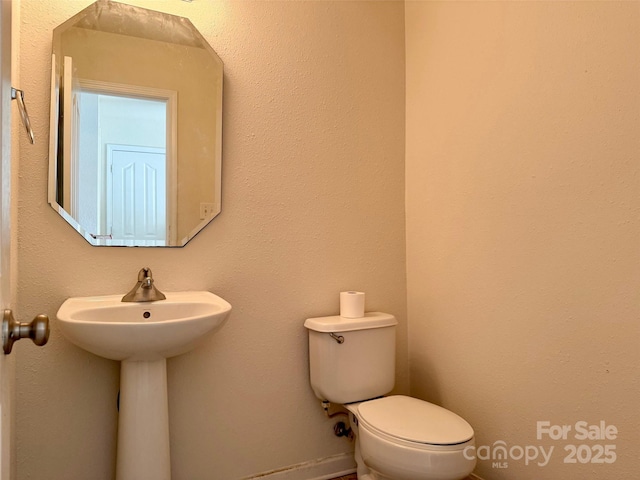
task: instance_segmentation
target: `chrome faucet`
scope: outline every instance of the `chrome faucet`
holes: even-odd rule
[[[138,276],[138,280],[135,286],[122,298],[121,302],[147,302],[167,299],[163,293],[156,289],[150,268],[145,267],[140,270]]]

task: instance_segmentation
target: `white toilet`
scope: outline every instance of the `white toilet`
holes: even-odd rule
[[[473,429],[463,418],[441,407],[418,399],[400,395],[387,397],[381,397],[392,390],[395,382],[395,332],[397,321],[393,315],[377,312],[371,312],[360,318],[348,318],[333,316],[307,319],[304,325],[309,331],[310,381],[315,395],[321,400],[344,405],[350,413],[351,427],[355,433],[358,480],[461,480],[472,472],[476,463],[473,449],[464,450],[475,445]]]

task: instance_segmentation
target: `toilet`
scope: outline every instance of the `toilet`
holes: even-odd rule
[[[397,321],[393,315],[380,312],[370,312],[359,318],[331,316],[306,319],[304,324],[309,334],[309,362],[311,387],[320,401],[343,405],[348,411],[351,427],[355,437],[355,456],[358,480],[462,480],[472,472],[476,463],[474,452],[474,430],[463,418],[441,407],[425,401],[403,395],[383,396],[392,390],[395,382],[395,333]]]

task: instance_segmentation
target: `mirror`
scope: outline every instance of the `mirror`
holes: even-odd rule
[[[183,246],[221,211],[222,92],[223,62],[188,19],[106,0],[99,0],[53,30],[50,149],[48,197],[50,205],[93,246]]]

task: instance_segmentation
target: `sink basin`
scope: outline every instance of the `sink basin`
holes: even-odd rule
[[[150,302],[121,302],[122,295],[116,295],[70,298],[63,303],[57,314],[61,331],[66,338],[78,346],[99,356],[114,360],[152,360],[180,355],[194,348],[202,337],[214,331],[224,323],[232,306],[220,297],[205,291],[193,292],[165,292],[166,300]]]
[[[171,480],[169,424],[166,359],[192,350],[202,338],[213,332],[224,323],[232,306],[220,297],[205,291],[188,292],[165,292],[166,299],[152,302],[121,302],[122,295],[68,298],[56,313],[63,336],[78,346],[96,355],[121,362],[116,472],[116,480]]]

